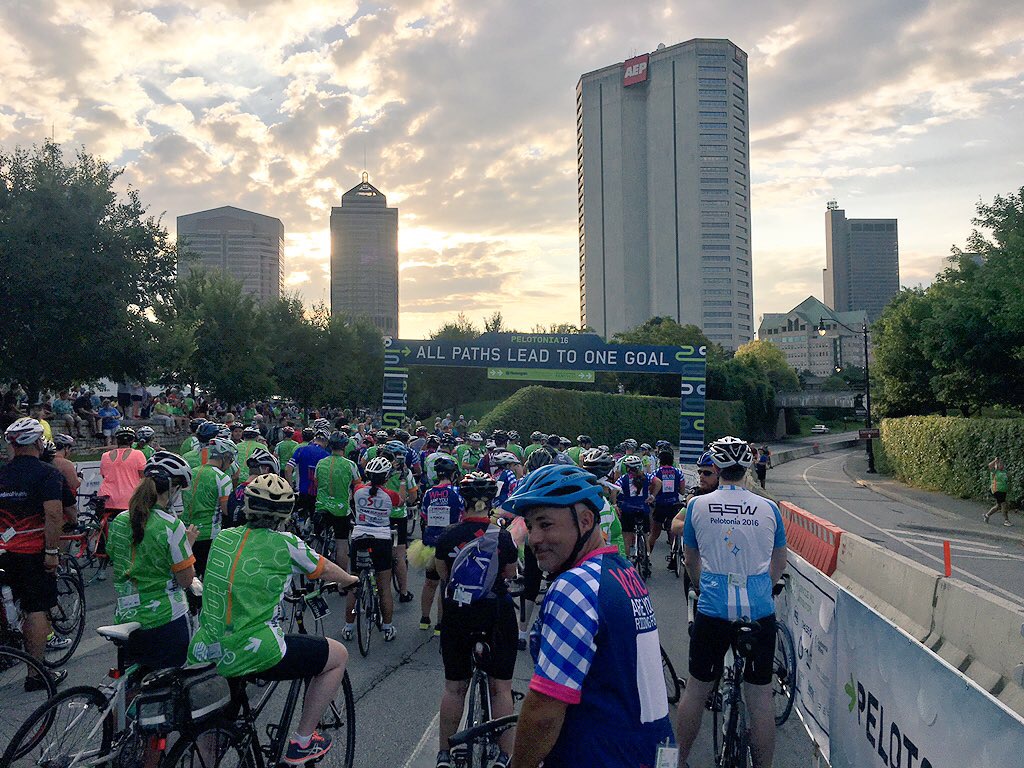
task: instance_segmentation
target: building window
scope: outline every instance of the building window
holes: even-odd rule
[[[701,235],[702,239],[707,240],[726,240],[730,239],[731,235],[727,233],[703,232]]]
[[[700,157],[700,162],[718,162],[725,163],[728,161],[728,157],[724,155],[703,155],[703,153]]]
[[[720,222],[702,221],[701,224],[702,229],[712,229],[727,228],[730,226],[728,222]]]
[[[717,189],[701,188],[700,192],[701,192],[702,197],[728,197],[728,189]]]
[[[725,78],[715,77],[698,77],[698,86],[703,87],[709,87],[713,88],[716,87],[721,88],[725,86],[726,82]]]
[[[732,313],[727,311],[723,312],[716,311],[708,312],[706,311],[702,313],[704,318],[727,318],[732,317]]]
[[[723,89],[707,89],[701,88],[697,90],[700,97],[712,97],[725,98],[727,92]]]
[[[723,133],[701,133],[698,139],[702,142],[723,142],[727,141],[727,135]]]
[[[732,301],[712,300],[709,301],[704,301],[702,306],[709,307],[732,307]]]
[[[701,247],[701,251],[726,251],[730,250],[730,245],[719,245],[713,244],[703,243]]]
[[[702,210],[718,208],[719,209],[727,209],[730,203],[726,200],[701,200],[701,208]]]
[[[715,74],[722,73],[726,73],[726,67],[724,66],[698,65],[698,72],[703,73]]]
[[[715,254],[715,255],[704,253],[702,256],[702,261],[705,262],[713,261],[722,262],[726,262],[731,261],[731,256],[727,255],[721,255]]]
[[[715,111],[709,110],[707,111],[699,111],[699,118],[710,118],[712,119],[717,118],[721,118],[723,119],[727,117],[726,111]]]
[[[725,130],[728,128],[728,124],[723,122],[701,122],[699,125],[699,130],[704,131]]]
[[[731,278],[726,277],[724,278],[712,278],[706,277],[702,279],[704,285],[730,285],[732,282]]]
[[[731,329],[734,325],[730,322],[726,323],[720,322],[713,323],[709,323],[705,324],[704,328],[711,328],[724,329],[728,328]]]
[[[698,103],[699,108],[719,108],[723,109],[727,107],[727,101],[723,100],[704,99],[700,99]]]

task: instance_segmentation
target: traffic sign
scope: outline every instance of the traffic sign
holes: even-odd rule
[[[594,383],[595,379],[594,371],[546,369],[495,368],[487,368],[487,379],[506,380],[521,380]]]
[[[880,439],[880,429],[876,428],[872,428],[870,429],[859,429],[859,439]]]

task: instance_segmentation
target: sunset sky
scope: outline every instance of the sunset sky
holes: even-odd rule
[[[360,177],[365,157],[370,179],[400,209],[401,333],[418,338],[461,311],[478,321],[497,309],[517,328],[579,320],[576,202],[575,85],[583,72],[695,37],[727,37],[749,53],[755,321],[765,312],[785,311],[810,294],[822,297],[825,202],[834,197],[851,217],[898,217],[902,284],[930,283],[952,244],[964,244],[975,202],[1024,186],[1024,5],[1014,0],[863,0],[854,3],[739,0],[660,2],[592,0],[466,0],[378,3],[307,0],[4,0],[0,16],[0,146],[30,145],[52,135],[69,149],[84,148],[128,170],[125,177],[173,232],[177,215],[232,204],[284,220],[286,286],[309,302],[328,299],[329,210]]]

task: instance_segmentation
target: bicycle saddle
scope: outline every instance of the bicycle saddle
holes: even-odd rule
[[[128,641],[132,633],[141,628],[142,625],[138,622],[127,622],[121,624],[102,626],[96,630],[99,635],[109,640],[119,643],[123,643]]]

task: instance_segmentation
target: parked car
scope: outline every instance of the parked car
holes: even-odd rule
[[[820,424],[816,424],[811,428],[810,432],[813,434],[826,434],[830,432],[830,429],[826,425]]]

